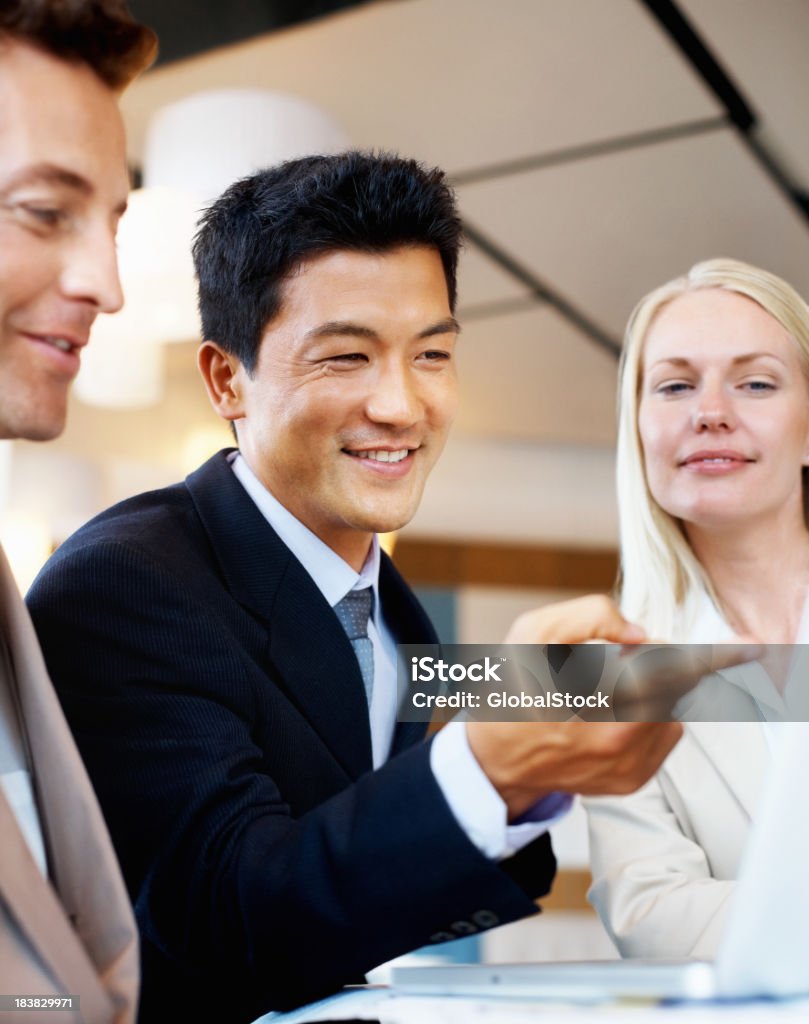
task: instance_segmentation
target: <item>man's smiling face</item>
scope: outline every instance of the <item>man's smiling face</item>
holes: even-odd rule
[[[310,259],[285,284],[281,311],[265,329],[252,377],[239,363],[232,385],[239,398],[234,413],[241,451],[260,480],[287,509],[352,565],[362,564],[372,533],[395,530],[406,524],[416,512],[427,477],[442,449],[456,409],[457,391],[454,350],[458,329],[450,310],[444,268],[436,249],[412,245],[377,254],[340,250]]]
[[[126,203],[128,184],[123,128],[114,93],[86,65],[66,62],[7,36],[0,38],[0,436],[42,440],[58,436],[64,425],[69,385],[78,371],[80,353],[97,313],[116,311],[122,302],[115,255],[115,231]]]

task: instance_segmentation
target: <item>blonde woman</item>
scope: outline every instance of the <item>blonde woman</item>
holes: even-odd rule
[[[643,298],[629,319],[621,368],[618,462],[622,573],[621,606],[628,620],[642,624],[650,637],[676,642],[716,643],[742,636],[781,645],[809,643],[809,535],[805,507],[805,468],[809,463],[809,308],[788,283],[762,270],[727,258],[704,262]],[[715,953],[733,892],[741,853],[780,727],[766,722],[783,716],[792,686],[801,684],[790,647],[774,649],[752,680],[763,722],[692,724],[655,779],[631,797],[589,801],[593,883],[590,897],[622,955],[650,957],[707,957]]]

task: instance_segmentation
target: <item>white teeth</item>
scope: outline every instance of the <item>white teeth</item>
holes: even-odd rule
[[[390,462],[394,463],[402,461],[409,453],[408,448],[396,451],[380,450],[360,451],[352,452],[356,457],[382,462]]]
[[[58,337],[46,336],[44,340],[63,351],[70,351],[73,347],[72,343],[63,338]]]

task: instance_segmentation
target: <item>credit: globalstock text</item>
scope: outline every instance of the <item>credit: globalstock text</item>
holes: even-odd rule
[[[441,644],[400,645],[397,673],[399,721],[441,724],[458,715],[480,721],[662,721],[676,719],[683,721],[809,721],[809,687],[791,687],[776,702],[768,697],[775,687],[765,688],[761,680],[768,681],[759,646],[752,644],[748,660],[741,649],[733,654],[735,663],[722,656],[724,645],[646,644],[628,646],[588,643],[575,645]],[[809,646],[794,645],[787,653],[797,679],[809,676]]]
[[[512,693],[502,691],[485,694],[485,705],[493,709],[509,708],[568,709],[572,710],[593,709],[610,709],[610,695],[600,693],[585,696],[567,693],[533,694],[524,692]],[[480,709],[483,705],[481,696],[471,691],[463,691],[450,694],[428,694],[422,691],[415,691],[411,697],[413,708],[423,708]]]

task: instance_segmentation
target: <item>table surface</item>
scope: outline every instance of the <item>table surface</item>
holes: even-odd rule
[[[809,1018],[809,999],[781,1001],[761,1001],[660,1005],[623,1001],[584,1005],[532,999],[404,996],[392,988],[368,986],[348,989],[330,998],[287,1013],[271,1013],[263,1016],[254,1024],[306,1024],[325,1021],[356,1020],[380,1021],[385,1024],[537,1024],[540,1005],[542,1024],[661,1024],[799,1024],[804,1024]]]

